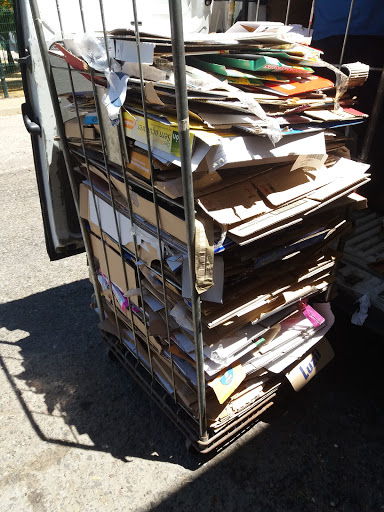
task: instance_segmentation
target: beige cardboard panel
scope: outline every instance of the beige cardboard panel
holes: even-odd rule
[[[81,183],[79,189],[79,206],[80,216],[84,219],[85,219],[89,221],[90,214],[89,216],[89,190],[85,187],[83,183]]]
[[[72,118],[74,119],[69,120],[64,123],[65,130],[65,134],[67,138],[74,138],[81,139],[81,134],[77,118]],[[94,140],[95,138],[95,129],[91,126],[83,126],[84,117],[83,115],[80,119],[82,128],[83,138]]]
[[[326,186],[315,192],[310,197],[319,201],[323,201],[339,193],[344,190],[346,190],[369,177],[366,173],[370,165],[356,162],[344,158],[340,158],[332,167],[327,170],[329,177],[329,182]]]
[[[131,316],[127,309],[124,314],[117,303],[117,310],[116,310],[119,321],[123,324],[125,329],[132,331]],[[113,305],[111,301],[105,298],[104,304],[106,312],[110,321],[115,325],[115,318]],[[142,338],[146,343],[146,331],[145,326],[137,316],[133,315],[134,324],[140,332]],[[150,335],[149,338],[150,343],[155,350],[159,353],[162,353],[163,348],[156,338]]]
[[[303,358],[297,365],[286,374],[286,376],[294,389],[298,391],[303,387],[322,369],[332,360],[335,354],[331,346],[326,338],[323,338],[311,351],[308,355]]]
[[[261,194],[274,206],[280,206],[299,198],[321,187],[333,178],[324,167],[317,171],[309,172],[304,172],[303,169],[298,169],[291,172],[289,166],[267,173],[265,173],[258,177],[252,179],[252,183],[256,186]]]
[[[146,248],[137,245],[137,256],[138,260],[144,261],[147,265],[151,266],[154,260],[158,260],[158,254],[156,249],[152,247],[149,243],[146,243]],[[89,222],[91,230],[97,237],[101,238],[101,231],[97,225],[91,222]],[[114,242],[111,238],[107,237],[105,239],[110,246],[119,252],[118,244]],[[135,246],[134,242],[130,242],[124,246],[135,256]]]
[[[345,190],[347,190],[354,186],[357,186],[363,182],[367,175],[360,175],[352,174],[348,177],[335,179],[334,181],[313,192],[309,197],[314,200],[318,201],[323,202],[335,195],[336,195]]]
[[[181,219],[170,212],[159,206],[158,208],[160,228],[181,241],[186,243],[185,223],[183,219]],[[135,192],[131,191],[130,195],[133,212],[139,215],[149,222],[154,226],[156,226],[156,216],[154,203],[144,198]],[[112,182],[123,196],[126,198],[125,184],[116,179],[112,178]]]
[[[126,198],[126,187],[124,182],[122,182],[119,180],[112,176],[111,177],[111,182],[112,184],[123,198]]]
[[[247,237],[255,233],[265,230],[270,227],[283,221],[299,215],[310,210],[318,205],[317,202],[303,198],[288,205],[270,212],[264,215],[261,215],[251,220],[236,227],[229,229],[230,233],[238,237],[243,238]]]
[[[163,193],[169,197],[173,199],[181,198],[183,195],[182,179],[181,178],[177,178],[164,181],[159,180],[155,181],[155,188]]]
[[[264,230],[259,231],[257,234],[252,234],[246,237],[238,237],[231,233],[231,237],[237,244],[241,246],[246,245],[252,242],[287,228],[300,223],[304,218],[297,216],[292,218],[285,222],[280,223]]]
[[[124,293],[130,289],[138,288],[135,271],[127,262],[123,268],[123,263],[119,254],[105,244],[105,249],[108,263],[108,267],[105,258],[102,241],[91,234],[90,237],[93,254],[98,260],[100,265],[100,269],[103,274],[110,277],[111,281],[117,285]],[[137,296],[132,296],[131,300],[138,306],[138,300]],[[125,268],[128,284],[128,289],[125,282],[124,268]]]
[[[88,220],[90,224],[91,230],[101,238],[101,232],[98,226],[90,221],[89,198],[89,189],[83,184],[81,184],[79,192],[80,202],[80,213],[81,217]],[[138,257],[144,261],[150,266],[154,260],[159,258],[156,248],[152,247],[150,243],[146,241],[145,247],[138,246]],[[125,245],[134,255],[135,253],[135,247],[134,242],[130,242]],[[116,247],[116,250],[118,250],[118,246],[110,239],[108,239],[108,244]],[[184,227],[184,221],[177,220],[183,223],[183,229]],[[151,202],[151,206],[153,209],[153,205]],[[181,223],[178,223],[179,228]],[[166,216],[167,220],[170,218]]]
[[[163,208],[159,207],[158,209],[160,228],[186,244],[187,243],[186,234],[185,221],[177,217]],[[145,199],[133,191],[131,194],[132,207],[133,211],[144,218],[155,226],[156,226],[156,221],[155,208],[153,203]]]
[[[272,211],[265,204],[260,197],[256,188],[248,180],[238,184],[218,191],[212,194],[206,195],[198,199],[198,203],[208,215],[221,224],[230,225],[238,223],[243,220],[257,216]]]
[[[339,193],[320,203],[317,207],[313,208],[310,212],[304,214],[306,215],[310,213],[315,212],[323,207],[325,212],[327,208],[335,207],[334,203],[339,202],[341,207],[351,203],[348,196],[356,190],[356,185],[355,185]],[[371,180],[368,178],[358,184],[359,187],[369,182]]]
[[[230,232],[234,241],[240,245],[245,245],[291,226],[299,223],[303,221],[303,216],[296,216],[268,227],[264,229],[251,234],[247,236],[236,236],[234,233],[235,229],[231,230]],[[338,202],[331,206],[332,208],[338,206],[342,207],[350,204],[353,208],[359,210],[367,208],[367,199],[360,195],[355,193],[350,193],[350,194],[338,200]],[[325,204],[321,204],[313,202],[311,209],[304,213],[304,215],[311,214],[319,209],[324,208],[324,213],[326,213],[327,201]],[[240,229],[241,231],[242,226],[238,226],[236,229]],[[246,224],[242,227],[248,228],[248,224]],[[335,197],[335,202],[339,197]],[[254,221],[250,221],[251,226]]]

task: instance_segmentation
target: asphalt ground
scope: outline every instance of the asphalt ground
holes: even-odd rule
[[[97,317],[89,307],[92,289],[88,281],[85,254],[54,262],[49,261],[46,251],[29,138],[20,115],[0,116],[0,192],[1,202],[0,229],[1,280],[0,293],[0,511],[64,512],[123,511],[232,511],[240,509],[267,512],[321,512],[331,510],[342,512],[376,512],[384,509],[384,434],[382,349],[383,339],[363,328],[351,327],[348,317],[341,313],[330,337],[337,357],[299,393],[293,394],[251,430],[215,457],[203,457],[187,451],[183,437],[120,366],[109,359],[97,329]]]

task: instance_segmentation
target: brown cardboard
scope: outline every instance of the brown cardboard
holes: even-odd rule
[[[310,353],[301,359],[301,361],[293,368],[285,374],[295,391],[299,391],[303,387],[322,369],[332,360],[335,354],[327,339],[324,337],[321,341],[312,348]]]
[[[151,172],[150,169],[150,161],[147,153],[145,150],[141,150],[137,148],[128,148],[129,163],[127,163],[127,168],[132,170],[139,174],[145,178],[150,179]],[[154,168],[162,170],[167,170],[168,166],[155,159],[153,159]]]
[[[283,207],[275,210],[271,210],[267,213],[254,218],[238,226],[228,229],[229,233],[241,238],[246,238],[253,234],[264,230],[282,222],[298,216],[317,207],[319,203],[315,201],[302,198]]]
[[[302,169],[297,169],[290,172],[290,165],[264,174],[251,180],[252,183],[271,205],[278,207],[304,196],[325,184],[329,173],[325,167],[317,171],[310,172],[306,172]],[[333,179],[330,175],[328,179]]]
[[[80,139],[81,137],[78,120],[76,116],[75,118],[68,120],[64,123],[65,130],[65,134],[67,138],[75,138]],[[85,117],[86,116],[80,116],[80,122],[82,127],[82,131],[84,139],[90,139],[95,140],[95,132],[93,126],[84,126],[83,122]]]
[[[124,313],[117,307],[116,311],[119,322],[119,327],[123,326],[123,330],[127,330],[127,329],[132,332],[132,327],[130,314]],[[134,324],[136,328],[135,332],[146,344],[146,330],[145,326],[136,315],[133,315]],[[116,329],[116,324],[113,303],[106,298],[103,302],[104,308],[108,318],[113,324]],[[149,341],[152,347],[160,354],[163,350],[162,345],[158,342],[154,336],[149,335]]]
[[[213,284],[213,230],[212,221],[208,218],[205,219],[196,217],[196,238],[195,251],[196,249],[195,261],[200,263],[196,273],[196,285],[199,292],[207,291]],[[158,207],[160,229],[164,230],[174,237],[177,238],[186,244],[186,240],[185,221],[177,217],[163,208]],[[130,194],[132,208],[133,212],[139,215],[148,221],[156,227],[156,218],[154,205],[152,202],[145,199],[132,190]],[[91,218],[89,203],[89,191],[84,184],[80,184],[80,215],[90,221],[92,231],[97,228]],[[149,249],[147,252],[143,246],[140,251],[144,261],[150,265],[154,259],[159,259],[157,252],[157,246],[151,247],[151,242],[145,241],[145,247]],[[134,242],[129,242],[124,245],[134,254]],[[102,226],[106,225],[105,219],[101,219]],[[112,218],[111,225],[113,230],[115,225]],[[88,191],[88,197],[84,189],[84,188]],[[153,235],[149,240],[153,240]],[[126,242],[122,240],[123,245]]]
[[[197,201],[204,211],[220,224],[229,225],[234,225],[244,220],[270,212],[272,210],[263,201],[255,188],[250,181],[245,181],[213,193],[205,195],[199,199]]]
[[[177,217],[173,214],[162,208],[158,207],[159,220],[160,228],[186,244],[187,243],[186,234],[185,221]],[[145,199],[135,192],[131,192],[131,197],[132,207],[133,211],[147,220],[155,226],[156,226],[156,217],[154,204],[152,202]]]
[[[173,373],[175,380],[175,386],[177,395],[188,407],[197,400],[196,392],[190,383],[186,379],[186,378],[177,371],[175,367]],[[162,353],[151,351],[151,359],[154,372],[163,379],[172,387],[173,385],[173,380],[170,363]],[[149,365],[148,349],[146,348],[144,340],[137,339],[137,349],[142,359]],[[113,317],[110,316],[111,321],[113,322]]]
[[[88,188],[82,183],[79,189],[80,216],[89,221],[92,232],[101,237],[101,230],[95,223],[91,222],[90,216],[89,203],[89,196],[90,192]],[[150,243],[146,243],[145,248],[138,245],[137,249],[138,251],[138,258],[143,261],[149,265],[151,265],[153,261],[159,259],[158,253],[156,248],[151,245]],[[135,246],[134,242],[129,242],[124,246],[133,254],[135,254]],[[108,244],[114,247],[118,252],[118,246],[110,239],[108,239]]]
[[[286,261],[283,267],[279,264],[274,264],[260,276],[248,280],[242,287],[225,291],[223,305],[208,303],[202,303],[202,320],[208,328],[214,328],[236,317],[247,318],[247,314],[254,314],[253,319],[257,319],[262,314],[270,309],[270,302],[275,298],[280,298],[285,304],[300,297],[300,294],[309,293],[328,276],[336,260],[334,253],[329,250],[325,255],[321,254],[313,257],[308,261],[309,256],[308,252]]]
[[[120,255],[107,245],[105,243],[105,249],[107,260],[106,262],[102,241],[90,233],[90,238],[93,254],[99,262],[100,270],[105,276],[109,277],[111,281],[119,287],[124,293],[131,289],[134,289],[138,287],[135,270],[126,262],[123,268],[123,263]],[[130,297],[131,301],[138,305],[138,298],[134,295]],[[126,274],[128,287],[126,284],[124,271],[124,267]]]
[[[174,214],[159,206],[158,208],[160,229],[161,229],[186,244],[187,243],[186,239],[185,222]],[[138,193],[131,190],[130,195],[131,203],[133,212],[139,215],[156,227],[156,215],[154,203],[139,195]],[[126,200],[127,198],[125,184],[111,177],[111,180],[113,184],[119,191]]]
[[[295,217],[322,207],[323,203],[336,199],[339,195],[364,182],[368,177],[364,173],[364,167],[357,169],[355,165],[352,172],[348,172],[348,161],[342,159],[344,164],[339,163],[335,169],[323,167],[316,171],[305,172],[302,168],[290,172],[290,166],[284,166],[273,171],[264,173],[208,194],[201,195],[196,201],[206,213],[219,223],[227,226],[230,234],[240,238],[246,238],[253,234],[267,230],[268,234],[271,227]]]

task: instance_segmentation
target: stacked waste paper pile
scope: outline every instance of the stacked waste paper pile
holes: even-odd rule
[[[336,70],[334,81],[321,77],[324,69],[329,72],[318,51],[290,38],[289,27],[279,24],[237,23],[228,33],[186,36],[185,43],[191,150],[196,214],[195,247],[196,283],[190,283],[186,240],[171,39],[142,33],[140,46],[145,97],[150,135],[152,163],[149,158],[135,37],[129,30],[109,34],[109,61],[102,40],[69,39],[52,50],[89,78],[92,72],[101,106],[98,116],[94,96],[88,92],[67,95],[70,110],[79,110],[83,139],[76,119],[65,124],[70,148],[83,179],[80,188],[81,216],[88,221],[92,246],[107,317],[101,326],[104,331],[121,335],[125,344],[154,374],[157,379],[194,417],[198,416],[196,362],[191,307],[191,285],[201,293],[201,320],[204,344],[204,365],[208,420],[213,432],[219,431],[235,419],[269,405],[287,375],[296,390],[332,357],[332,350],[323,337],[334,321],[329,305],[318,295],[331,285],[339,253],[328,246],[350,226],[346,220],[346,207],[365,208],[365,200],[353,191],[368,180],[367,165],[349,160],[345,132],[335,129],[361,122],[366,116],[354,108],[356,100],[345,76]],[[85,49],[96,41],[101,55],[98,59]],[[160,244],[157,235],[157,224],[152,182],[156,189]],[[124,122],[124,134],[117,125],[121,102]],[[121,144],[125,137],[127,154]]]

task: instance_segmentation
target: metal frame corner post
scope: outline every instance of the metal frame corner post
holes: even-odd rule
[[[102,302],[97,287],[97,280],[93,263],[91,245],[84,221],[80,216],[79,203],[79,196],[73,169],[71,157],[67,143],[64,126],[57,94],[56,86],[50,64],[41,21],[40,14],[36,0],[29,0],[30,7],[35,30],[47,82],[54,112],[56,121],[57,131],[60,139],[60,143],[63,154],[75,206],[78,217],[85,248],[90,267],[100,319],[104,320],[104,314]]]
[[[201,318],[201,302],[195,286],[196,277],[195,272],[195,254],[194,247],[195,217],[194,198],[191,163],[191,150],[189,128],[189,119],[187,93],[183,25],[181,0],[168,0],[170,17],[175,84],[176,100],[182,177],[188,254],[189,272],[191,283],[191,297],[193,324],[195,340],[197,381],[199,413],[199,428],[201,440],[208,440],[207,427],[203,345]]]

